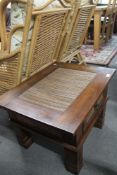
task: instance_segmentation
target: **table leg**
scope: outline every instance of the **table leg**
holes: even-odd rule
[[[33,143],[31,135],[26,131],[23,129],[22,130],[21,128],[20,133],[17,137],[20,145],[26,148],[29,148],[32,144]]]
[[[108,90],[108,86],[104,91],[103,93],[105,100],[105,105],[104,103],[103,108],[96,123],[95,122],[95,127],[99,128],[100,129],[103,127],[105,119],[106,103],[108,99],[107,94]]]
[[[103,125],[104,125],[105,117],[105,113],[106,105],[105,105],[103,110],[100,115],[96,123],[95,122],[95,127],[100,128],[98,129],[102,129]]]
[[[78,174],[80,171],[83,165],[83,145],[77,152],[67,149],[69,148],[64,148],[65,154],[65,165],[67,170],[73,173]]]
[[[95,11],[94,16],[94,48],[95,50],[99,50],[100,46],[100,37],[101,23],[101,12],[99,11]]]

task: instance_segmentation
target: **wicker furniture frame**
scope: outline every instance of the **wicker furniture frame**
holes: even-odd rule
[[[80,1],[76,0],[72,2],[72,9],[70,18],[67,23],[68,23],[67,29],[67,33],[63,32],[65,33],[61,36],[63,36],[63,40],[61,46],[61,47],[58,53],[58,60],[63,61],[68,61],[70,62],[75,56],[77,58],[80,64],[84,62],[84,59],[80,53],[80,49],[82,45],[86,35],[90,22],[92,16],[94,12],[94,10],[96,6],[94,5],[80,6]]]
[[[21,3],[27,4],[27,12],[26,21],[27,28],[23,26],[17,26],[17,28],[14,28],[9,34],[9,38],[8,35],[6,33],[6,28],[5,11],[6,7],[9,2],[16,2],[18,1],[16,0],[3,0],[5,1],[1,1],[0,10],[0,26],[2,26],[1,29],[1,42],[0,61],[0,94],[4,93],[5,92],[13,87],[17,86],[21,81],[22,79],[22,71],[23,59],[25,51],[26,44],[27,38],[27,31],[29,26],[28,21],[29,16],[31,16],[31,12],[32,4],[30,0],[27,2],[28,1],[19,0],[18,2],[23,2]],[[24,38],[23,42],[22,47],[13,51],[10,51],[10,39],[13,33],[17,30],[19,30],[19,28],[24,28]]]
[[[116,15],[116,0],[109,0],[109,1],[106,11],[104,15],[104,22],[103,20],[101,28],[102,30],[101,34],[103,42],[105,39],[106,43],[112,36],[114,28],[114,24]]]
[[[1,29],[0,31],[0,43],[1,41]],[[0,3],[1,5],[1,0]],[[0,26],[0,28],[1,28],[1,27]]]
[[[99,50],[101,46],[101,44],[105,42],[106,40],[107,42],[109,38],[111,38],[113,31],[113,23],[115,19],[114,20],[115,16],[114,15],[116,14],[117,10],[117,6],[113,6],[113,9],[111,5],[107,6],[107,5],[105,6],[97,6],[94,12],[94,48],[95,50]],[[106,18],[107,16],[108,18],[109,19],[108,13],[110,13],[110,20],[111,18],[112,16],[112,21],[110,23],[109,25],[109,20],[105,20],[107,19]],[[101,19],[102,15],[103,17],[104,22],[105,23],[101,22]],[[112,30],[108,29],[110,28],[110,25]],[[103,27],[103,31],[101,30]],[[113,10],[113,11],[110,10],[114,9]],[[106,15],[105,17],[103,16],[105,15]],[[92,25],[91,27],[93,27]]]
[[[58,10],[54,9],[52,10],[53,14],[54,15],[51,15],[51,11],[48,11],[48,10],[41,14],[40,10],[44,9],[46,7],[52,2],[55,0],[50,0],[49,2],[42,7],[37,9],[33,12],[33,16],[36,18],[35,23],[33,31],[31,45],[29,53],[29,59],[27,68],[26,77],[28,78],[48,65],[49,65],[55,61],[56,59],[56,53],[61,44],[60,41],[61,34],[62,34],[64,29],[66,29],[67,22],[70,11],[71,10],[70,5],[67,5],[63,2],[70,2],[67,0],[63,0],[65,1],[58,0],[60,3],[62,7],[63,8],[58,8]],[[45,25],[44,22],[43,22],[45,19]],[[49,15],[48,16],[48,17],[45,16]]]
[[[1,40],[2,50],[0,53],[0,72],[1,76],[0,83],[0,94],[1,94],[12,88],[19,84],[20,84],[20,82],[27,78],[28,78],[43,67],[43,65],[52,63],[53,61],[53,57],[56,50],[60,35],[64,25],[70,9],[68,6],[66,6],[62,0],[59,1],[61,5],[61,8],[58,8],[45,10],[46,7],[54,1],[55,0],[51,0],[42,7],[33,9],[32,4],[33,0],[3,0],[5,1],[1,1],[0,12],[0,26],[2,26],[1,31]],[[26,4],[27,4],[27,11],[25,21],[25,25],[19,25],[13,28],[10,33],[8,38],[6,35],[5,14],[5,9],[7,5],[10,1],[12,3],[16,2],[20,2]],[[17,50],[11,52],[10,49],[12,34],[21,29],[23,30],[23,39],[21,47]],[[25,55],[26,54],[28,34],[30,29],[31,19],[34,18],[34,28],[32,36],[31,47],[30,45],[29,59],[27,55],[27,65],[24,65],[24,61]],[[38,59],[34,59],[38,57]],[[24,73],[24,69],[26,70]]]
[[[64,63],[57,63],[55,62],[49,66],[39,72],[15,88],[4,94],[0,98],[0,107],[5,109],[8,111],[10,119],[13,123],[17,124],[21,131],[21,135],[17,136],[21,145],[28,147],[32,144],[31,131],[39,132],[41,134],[57,142],[64,147],[65,155],[65,163],[66,169],[73,173],[79,173],[83,165],[83,144],[94,125],[95,127],[102,128],[104,121],[104,116],[107,98],[107,94],[108,84],[115,70],[108,68],[76,65]]]

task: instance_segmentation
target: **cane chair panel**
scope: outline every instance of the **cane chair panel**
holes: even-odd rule
[[[32,5],[31,0],[25,1],[27,0],[3,0],[5,1],[1,1],[0,12],[0,23],[2,27],[1,30],[1,37],[2,49],[0,53],[0,94],[2,94],[12,88],[18,85],[22,80],[22,69],[24,54],[26,45],[27,37],[27,33],[26,33],[29,28],[30,27],[27,24],[26,27],[25,28],[23,24],[22,26],[23,30],[23,34],[25,37],[22,42],[22,47],[21,47],[18,49],[14,48],[13,50],[10,49],[11,45],[12,37],[12,33],[13,35],[15,31],[18,31],[17,29],[21,28],[21,24],[16,27],[15,27],[16,21],[14,22],[14,26],[12,24],[11,28],[12,28],[10,32],[9,33],[9,38],[6,34],[6,26],[5,13],[7,6],[10,2],[16,5],[18,3],[20,3],[21,8],[26,7],[27,14],[26,15],[25,20],[28,19],[28,23],[25,23],[28,24],[29,22],[30,20],[28,18],[31,13],[30,10],[32,9],[30,8]],[[17,14],[13,15],[17,18]],[[18,13],[19,15],[21,14],[19,13]],[[15,29],[14,31],[14,27]]]
[[[34,74],[40,70],[44,68],[53,62],[57,58],[54,58],[54,57],[58,44],[61,33],[65,24],[65,20],[67,15],[67,11],[61,10],[63,11],[58,10],[60,11],[51,12],[47,14],[41,16],[37,16],[36,18],[36,22],[34,28],[32,36],[33,36],[31,45],[31,49],[29,55],[29,60],[28,65],[27,76],[30,76]]]
[[[20,54],[21,56],[20,52],[18,53],[17,53],[13,55],[12,56],[7,58],[3,60],[0,60],[0,95],[12,88],[16,86],[19,82],[19,80],[18,80],[20,77]],[[3,57],[7,57],[7,53],[6,56]]]
[[[2,41],[6,32],[5,25],[5,20],[4,15],[5,9],[8,3],[11,2],[12,13],[11,15],[12,19],[11,26],[11,30],[9,36],[9,38],[5,38],[3,44],[5,48],[3,52],[0,56],[0,72],[1,76],[0,80],[1,90],[1,94],[13,87],[14,87],[22,81],[27,78],[26,76],[26,72],[30,73],[28,77],[35,73],[41,69],[54,61],[54,54],[56,50],[59,38],[64,25],[65,25],[65,19],[67,15],[69,8],[62,3],[60,3],[61,7],[53,8],[53,5],[51,6],[51,1],[47,3],[47,5],[38,8],[34,8],[33,0],[5,0],[2,5],[2,8],[0,8],[0,17],[1,19],[0,24],[3,24],[2,33]],[[15,51],[16,53],[18,47],[19,51],[16,57]],[[47,8],[48,4],[51,8]],[[27,67],[28,64],[28,69]]]
[[[86,6],[88,7],[84,7],[79,10],[78,18],[76,20],[75,28],[72,32],[72,38],[70,42],[68,52],[71,52],[75,50],[81,46],[82,44],[83,39],[84,41],[84,35],[85,37],[86,30],[90,21],[90,17],[92,13],[92,8],[94,8],[94,6],[90,7],[92,6]]]
[[[24,3],[18,2],[16,2],[11,4],[11,29],[18,25],[25,25],[25,22],[27,10],[26,9],[27,5]],[[11,50],[13,50],[21,46],[21,45],[23,41],[23,31],[22,33],[19,29],[19,31],[16,32],[18,33],[14,33],[14,35],[12,37],[11,46]],[[31,2],[33,3],[32,4],[33,8],[37,8],[43,6],[44,6],[45,3],[47,3],[47,0],[43,0],[39,1],[40,0],[35,0]],[[34,21],[35,20],[31,19],[30,31],[28,35],[28,45],[30,44],[32,35],[32,31],[34,26]],[[58,1],[54,1],[54,2],[47,6],[45,9],[51,9],[57,7],[61,7],[60,3]],[[28,52],[30,50],[26,51]],[[26,53],[26,58],[27,56],[27,55]]]
[[[75,53],[74,55],[75,57],[75,54],[79,52],[79,48],[82,46],[87,30],[90,23],[90,20],[93,14],[93,12],[95,7],[94,5],[90,5],[88,6],[84,6],[79,8],[75,19],[74,21],[74,25],[72,29],[71,34],[69,38],[68,42],[65,48],[64,49],[63,54],[60,58],[60,60],[65,61],[69,60],[69,59],[73,59],[73,53]],[[71,58],[70,57],[71,54]]]

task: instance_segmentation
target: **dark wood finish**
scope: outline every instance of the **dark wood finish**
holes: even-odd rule
[[[28,134],[30,133],[24,130],[22,128],[21,131],[19,135],[17,137],[20,145],[26,148],[29,148],[32,144],[33,142],[30,134]]]
[[[20,145],[26,148],[28,148],[32,145],[33,141],[32,137],[30,133],[31,132],[29,132],[23,128],[18,125],[18,126],[20,130],[20,132],[18,132],[17,137],[18,141]],[[12,114],[12,111],[8,110],[9,118],[11,122],[13,120],[11,119],[15,116],[13,112]]]
[[[101,111],[97,121],[96,120],[95,127],[102,129],[102,128],[104,124],[105,118],[106,104],[106,103],[108,99],[107,98],[107,94],[108,88],[106,88],[103,95],[104,96],[105,102],[104,106]]]
[[[104,124],[105,114],[105,108],[106,110],[105,106],[103,111],[102,109],[102,111],[96,123],[95,122],[95,127],[102,129],[102,128]]]
[[[27,130],[32,130],[38,132],[63,145],[65,152],[65,162],[66,168],[70,171],[74,173],[79,173],[81,168],[83,164],[83,144],[85,141],[93,126],[102,127],[104,120],[104,111],[106,106],[107,96],[107,92],[108,84],[113,75],[115,71],[114,69],[107,68],[82,65],[82,66],[64,63],[54,63],[47,68],[43,70],[35,75],[30,79],[26,81],[17,87],[11,90],[0,97],[0,106],[6,109],[10,114],[10,120],[18,124]],[[95,72],[96,74],[95,78],[91,82],[83,91],[64,112],[44,107],[25,101],[19,97],[20,95],[31,87],[37,82],[59,67],[69,69],[91,72]],[[21,142],[23,139],[23,145],[29,145],[27,142],[32,143],[29,136],[26,142],[23,136]]]
[[[83,146],[80,148],[81,149],[76,152],[73,151],[65,148],[64,151],[65,149],[65,165],[67,170],[76,174],[79,173],[83,165]]]

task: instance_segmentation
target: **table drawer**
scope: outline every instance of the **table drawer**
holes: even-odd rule
[[[83,131],[84,131],[89,127],[91,127],[89,126],[93,123],[91,122],[95,123],[100,115],[98,114],[101,113],[101,112],[105,107],[107,100],[107,96],[106,98],[104,94],[102,94],[96,103],[92,108],[84,122]]]

